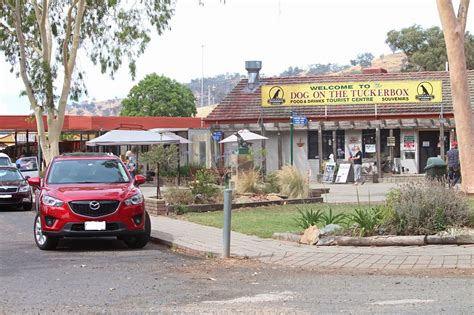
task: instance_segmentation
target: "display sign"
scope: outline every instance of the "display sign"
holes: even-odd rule
[[[405,132],[403,138],[403,145],[402,147],[404,151],[415,151],[415,132]]]
[[[347,183],[348,180],[351,173],[352,165],[353,164],[347,163],[342,163],[344,164],[340,164],[339,167],[337,175],[335,181],[335,183]]]
[[[375,153],[376,151],[376,145],[374,144],[365,144],[365,152],[368,153]]]
[[[333,162],[329,162],[325,164],[325,169],[323,177],[323,182],[327,183],[331,183],[333,182],[336,165],[337,164]]]
[[[288,106],[327,105],[356,104],[389,104],[412,103],[438,103],[442,101],[442,81],[420,81],[382,81],[348,82],[320,83],[306,84],[280,85],[262,85],[261,92],[262,101],[261,106],[265,107]]]
[[[212,137],[214,141],[218,141],[222,140],[223,134],[223,132],[221,131],[215,131],[212,133]]]
[[[395,137],[387,137],[387,146],[390,146],[388,147],[392,146],[392,147],[396,145],[396,141]]]
[[[307,117],[303,116],[294,116],[293,119],[293,124],[298,125],[307,125],[308,121]]]

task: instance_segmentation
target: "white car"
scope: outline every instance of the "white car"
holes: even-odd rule
[[[17,167],[23,175],[25,177],[29,176],[30,177],[38,177],[39,175],[38,164],[38,160],[36,156],[32,156],[28,157],[23,157],[19,158],[16,162]]]
[[[14,166],[14,165],[11,161],[9,156],[3,153],[0,153],[0,166]]]

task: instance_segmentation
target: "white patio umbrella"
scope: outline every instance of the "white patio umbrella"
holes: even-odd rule
[[[86,146],[96,146],[119,145],[141,145],[164,144],[175,144],[180,143],[180,140],[163,134],[159,134],[155,132],[142,130],[112,130],[92,140],[86,142]]]
[[[240,136],[244,141],[248,142],[252,142],[258,140],[267,140],[268,138],[264,136],[251,132],[247,129],[242,129],[244,130],[240,130],[232,135],[220,141],[219,143],[227,143],[238,142],[238,136]]]
[[[158,131],[154,129],[150,129],[150,131],[158,133],[158,134],[166,136],[179,141],[179,144],[190,144],[193,142],[189,140],[176,134],[172,132],[166,131]]]

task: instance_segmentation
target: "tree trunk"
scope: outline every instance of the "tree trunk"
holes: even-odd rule
[[[338,246],[419,246],[425,244],[425,235],[419,236],[384,236],[362,237],[348,237],[344,236],[336,237],[336,242]]]
[[[157,200],[159,198],[161,198],[160,183],[160,165],[161,164],[157,163],[157,171],[156,175],[157,179],[157,188],[156,192],[157,196]]]
[[[474,113],[471,106],[466,65],[466,60],[464,50],[464,33],[462,20],[457,19],[453,9],[452,1],[442,0],[437,0],[437,4],[446,44],[453,101],[454,115],[458,140],[458,145],[461,167],[461,173],[462,179],[461,190],[469,194],[474,194],[474,159],[471,158],[474,156]]]

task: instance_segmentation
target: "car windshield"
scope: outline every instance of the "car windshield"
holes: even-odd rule
[[[9,166],[11,165],[10,162],[9,158],[5,157],[0,157],[0,166]]]
[[[23,180],[23,178],[22,176],[17,170],[13,169],[0,169],[0,182],[10,181],[14,181]]]
[[[99,159],[95,160],[91,159],[86,159],[82,160],[62,160],[53,162],[47,181],[50,184],[86,183],[124,183],[129,182],[129,178],[123,166],[123,164],[116,160],[105,159]]]
[[[24,158],[19,158],[16,163],[17,163],[17,167],[19,167],[20,171],[36,171],[38,170],[37,159],[36,157],[22,157]]]

